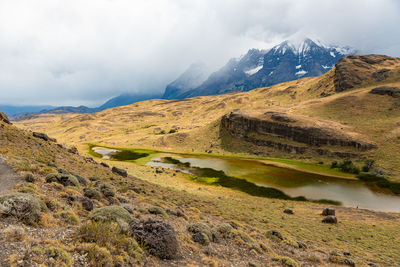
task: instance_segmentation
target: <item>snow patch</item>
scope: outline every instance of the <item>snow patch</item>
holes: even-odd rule
[[[274,72],[275,71],[271,71],[269,74],[270,77]]]
[[[254,68],[250,69],[244,72],[247,73],[245,74],[252,75],[256,73],[260,70],[261,70],[263,66],[261,65],[259,66],[258,66]]]
[[[333,53],[335,52],[330,52],[330,54],[332,57],[336,57],[337,56]]]
[[[320,65],[325,69],[330,69],[334,67],[332,66],[324,65]]]
[[[302,65],[298,65],[297,64],[296,69],[300,69]]]
[[[294,74],[297,76],[303,76],[308,73],[308,72],[304,70],[301,70],[297,72]]]

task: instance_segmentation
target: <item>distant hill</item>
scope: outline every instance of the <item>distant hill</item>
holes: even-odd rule
[[[294,80],[305,77],[319,76],[332,69],[337,61],[343,57],[355,53],[355,50],[349,47],[345,47],[332,45],[331,46],[325,45],[320,42],[306,38],[302,42],[296,43],[289,41],[285,41],[269,50],[250,49],[243,57],[231,59],[224,67],[213,73],[200,85],[194,88],[182,88],[174,93],[164,94],[164,98],[169,99],[182,99],[196,96],[221,94],[233,91],[248,91],[256,88],[269,86],[283,82]],[[175,82],[167,86],[166,91],[172,86]]]
[[[161,98],[163,96],[160,94],[123,94],[116,97],[110,99],[106,102],[100,106],[95,108],[91,108],[84,106],[80,106],[76,107],[72,106],[62,106],[58,107],[50,106],[0,106],[0,110],[4,110],[4,111],[12,120],[16,121],[28,119],[35,117],[39,114],[46,113],[60,114],[67,113],[93,113],[101,111],[106,109],[130,104],[151,99]]]

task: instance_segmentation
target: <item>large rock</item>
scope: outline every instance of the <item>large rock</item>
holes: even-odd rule
[[[323,223],[336,224],[338,222],[336,216],[330,215],[326,217],[322,220]]]
[[[172,226],[162,221],[158,221],[150,219],[146,221],[141,221],[133,220],[130,224],[130,231],[133,237],[140,243],[144,244],[149,250],[149,253],[162,259],[172,259],[176,257],[178,252],[179,246],[175,231]]]
[[[46,141],[57,142],[57,140],[48,136],[48,135],[44,133],[34,132],[33,131],[33,135],[34,137],[42,139]]]
[[[59,183],[65,186],[72,186],[79,187],[80,185],[80,184],[77,178],[74,176],[70,174],[60,173],[52,173],[48,175],[47,174],[46,181],[48,183],[54,182]]]
[[[386,95],[396,98],[400,98],[400,90],[399,88],[384,86],[380,86],[375,88],[370,91],[371,94]]]
[[[127,177],[128,173],[127,175],[127,171],[116,167],[112,167],[112,172],[121,176],[126,177]]]
[[[331,215],[335,215],[335,209],[331,208],[324,208],[322,212],[322,215],[327,216]]]
[[[19,220],[24,222],[28,224],[32,224],[36,223],[40,220],[41,216],[40,208],[40,204],[37,198],[31,194],[23,193],[14,193],[12,194],[8,194],[0,196],[0,214],[4,216],[11,216],[16,218]]]
[[[8,118],[6,114],[4,112],[0,111],[0,121],[2,121],[8,124],[12,124],[11,123]]]

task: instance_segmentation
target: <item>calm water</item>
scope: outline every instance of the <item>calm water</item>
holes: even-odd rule
[[[226,175],[245,180],[258,186],[278,189],[292,197],[304,196],[308,199],[327,199],[339,201],[345,206],[362,208],[390,212],[400,212],[400,196],[395,196],[389,193],[385,193],[369,187],[364,182],[357,180],[348,180],[307,173],[269,165],[253,160],[206,157],[199,157],[180,155],[162,154],[148,162],[148,165],[180,170],[187,173],[191,173],[190,169],[183,166],[170,163],[163,162],[163,157],[171,156],[183,163],[190,163],[191,167],[208,168],[219,171],[223,171]],[[100,147],[96,147],[92,149],[106,158],[112,157],[122,151]]]
[[[307,173],[269,165],[253,160],[234,159],[185,156],[180,155],[177,159],[183,163],[188,162],[194,167],[207,168],[223,171],[226,175],[238,178],[244,179],[259,186],[270,187],[276,188],[282,191],[291,197],[304,196],[309,199],[327,199],[339,201],[345,206],[354,207],[391,212],[400,212],[400,196],[396,196],[386,193],[375,191],[369,187],[362,181],[342,179]],[[180,165],[179,167],[173,164],[160,162],[160,158],[155,158],[147,164],[154,166],[160,166],[173,169],[180,169],[187,172],[191,172]]]

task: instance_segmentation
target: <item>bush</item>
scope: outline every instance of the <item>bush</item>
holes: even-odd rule
[[[111,253],[109,252],[107,248],[101,247],[94,243],[81,243],[77,249],[78,251],[86,253],[89,260],[90,266],[112,266],[113,262]]]
[[[224,238],[229,238],[233,237],[233,228],[230,224],[226,223],[222,223],[217,225],[212,229],[213,231],[217,236],[217,237]]]
[[[341,163],[339,163],[335,161],[331,163],[331,168],[338,168],[343,172],[348,173],[359,174],[360,172],[360,171],[359,167],[355,166],[353,162],[350,160],[345,160]]]
[[[125,255],[124,260],[125,262],[129,261],[129,257],[139,258],[142,253],[141,249],[137,243],[136,240],[129,236],[121,227],[118,223],[112,222],[101,222],[89,221],[81,226],[79,230],[80,237],[82,241],[90,243],[94,243],[100,247],[104,247],[113,254]]]
[[[167,214],[164,209],[158,206],[153,206],[148,208],[148,212],[152,214],[161,215],[165,217],[167,216]]]
[[[24,193],[14,193],[0,196],[0,214],[6,216],[10,216],[15,217],[19,220],[29,224],[33,224],[38,222],[41,217],[41,212],[40,203],[38,199],[34,196],[30,194]]]
[[[56,214],[56,216],[61,218],[64,221],[69,224],[75,225],[79,224],[80,220],[78,216],[75,214],[73,210],[65,210],[67,211],[62,211]]]
[[[71,266],[73,262],[72,258],[69,253],[62,248],[53,246],[51,246],[44,249],[44,255],[45,255],[50,258],[53,258],[55,262],[61,265],[67,266]]]
[[[107,207],[98,208],[92,211],[90,215],[89,215],[91,219],[95,221],[111,222],[117,222],[122,221],[128,223],[133,219],[129,212],[127,210],[120,206],[105,206]]]
[[[111,185],[107,183],[103,182],[97,182],[96,185],[100,190],[105,197],[108,198],[114,197],[116,193],[114,187]]]
[[[210,241],[214,240],[213,239],[212,229],[206,224],[199,222],[197,223],[195,223],[188,225],[187,230],[190,232],[194,234],[199,233],[203,233],[207,236]]]
[[[169,134],[174,133],[178,131],[175,129],[172,129],[168,132],[171,133]]]
[[[101,196],[100,192],[95,188],[89,187],[84,189],[84,196],[90,198],[90,199],[94,199],[101,200]]]

